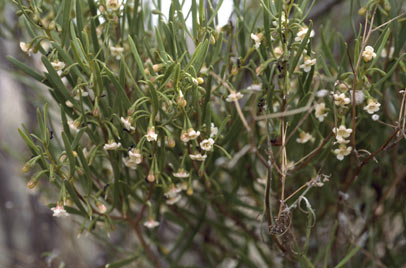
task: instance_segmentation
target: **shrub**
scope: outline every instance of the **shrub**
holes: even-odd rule
[[[17,0],[18,13],[27,33],[27,39],[21,43],[21,49],[28,54],[39,54],[46,70],[41,72],[14,58],[8,57],[19,69],[48,88],[53,99],[49,108],[60,112],[60,117],[48,116],[47,105],[38,110],[38,132],[30,135],[26,129],[18,130],[33,155],[23,167],[31,176],[27,184],[29,188],[53,189],[50,206],[55,216],[73,216],[81,221],[79,232],[97,233],[104,236],[117,229],[136,235],[137,243],[128,245],[112,256],[111,268],[135,262],[143,266],[174,266],[189,264],[212,267],[234,263],[244,267],[276,265],[276,256],[284,256],[279,262],[289,266],[298,261],[304,267],[335,265],[339,267],[348,262],[365,266],[402,261],[399,241],[406,238],[399,234],[383,252],[374,256],[384,239],[386,224],[393,219],[405,219],[399,200],[391,198],[391,193],[400,192],[401,204],[405,199],[400,187],[405,176],[405,139],[406,107],[404,45],[406,34],[402,1],[371,0],[361,6],[351,1],[351,12],[360,9],[351,19],[353,32],[347,41],[329,24],[316,30],[308,17],[315,1],[260,1],[256,2],[234,1],[232,20],[226,25],[217,25],[218,10],[223,2],[193,0],[189,11],[184,15],[181,1],[173,0],[167,17],[161,10],[161,0],[151,8],[140,0],[131,1],[25,1]],[[191,28],[186,23],[187,18],[192,18]]]

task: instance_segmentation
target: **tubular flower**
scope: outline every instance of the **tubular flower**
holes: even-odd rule
[[[296,43],[297,42],[299,42],[303,41],[308,31],[308,28],[307,27],[304,27],[300,28],[295,38]],[[310,36],[310,38],[314,37],[315,33],[314,30],[311,30],[309,38]]]
[[[236,92],[234,91],[230,93],[226,99],[227,102],[230,102],[237,101],[243,97],[243,94],[239,93],[241,92]]]
[[[342,161],[344,158],[344,156],[346,156],[350,154],[352,150],[352,147],[350,146],[348,147],[344,144],[340,144],[338,148],[334,150],[334,154],[335,153],[338,160]]]
[[[321,122],[323,122],[325,117],[327,116],[328,112],[326,110],[326,106],[324,102],[323,103],[319,103],[315,104],[315,115],[317,119]]]
[[[158,136],[155,131],[155,127],[153,125],[152,127],[148,127],[147,134],[145,135],[146,139],[150,142],[155,141],[157,141]]]
[[[333,128],[333,132],[336,136],[337,142],[341,144],[343,143],[347,143],[349,142],[344,139],[347,138],[348,138],[352,132],[352,129],[350,128],[347,129],[344,125],[342,125],[338,128]]]
[[[123,117],[120,118],[122,123],[123,124],[125,129],[129,131],[132,131],[136,129],[132,126],[131,119],[130,117],[125,118]]]
[[[50,209],[53,211],[53,216],[56,217],[64,217],[69,216],[69,215],[64,208],[65,207],[61,205],[57,205],[56,207]]]
[[[110,143],[104,145],[103,149],[107,151],[110,150],[116,150],[121,147],[121,143],[117,143],[113,141],[108,142]]]
[[[177,172],[172,174],[174,175],[172,176],[174,176],[178,178],[186,178],[190,176],[191,175],[182,168],[179,168]]]
[[[363,109],[369,113],[370,114],[372,114],[378,111],[379,111],[381,104],[375,99],[368,99],[367,103],[368,103]]]
[[[159,226],[160,223],[157,221],[156,221],[152,218],[148,219],[145,223],[144,221],[144,226],[150,229],[152,229],[158,226]]]
[[[207,151],[211,151],[213,147],[214,143],[214,140],[211,138],[203,140],[200,144],[201,149]]]
[[[299,66],[300,68],[304,70],[305,73],[306,71],[306,73],[310,71],[312,66],[316,64],[316,59],[315,59],[308,58],[304,60],[304,63]]]
[[[315,142],[314,141],[314,137],[310,134],[306,132],[303,132],[303,131],[299,133],[299,137],[295,140],[299,143],[303,144],[308,142],[309,141]]]
[[[335,105],[342,107],[346,107],[344,106],[350,103],[350,99],[343,93],[339,94],[334,94],[334,101]]]
[[[364,62],[368,62],[372,60],[372,59],[376,57],[376,53],[374,53],[374,48],[370,46],[366,46],[363,52],[362,53],[362,57],[364,61]]]

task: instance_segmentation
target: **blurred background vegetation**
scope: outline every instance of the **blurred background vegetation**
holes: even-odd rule
[[[62,265],[69,267],[101,267],[114,258],[116,246],[123,247],[133,241],[121,230],[112,233],[110,239],[103,244],[97,237],[89,236],[77,238],[79,224],[71,224],[71,219],[58,222],[46,205],[49,201],[41,199],[37,192],[26,188],[26,181],[21,171],[22,163],[26,160],[27,150],[21,139],[17,134],[17,128],[23,123],[30,129],[35,130],[36,123],[35,108],[44,104],[49,98],[47,91],[18,73],[5,57],[10,55],[27,62],[26,55],[19,49],[19,44],[23,37],[22,28],[15,14],[16,8],[10,0],[0,0],[0,172],[0,267],[58,267]],[[372,260],[376,267],[405,267],[406,259],[406,227],[406,205],[405,144],[402,144],[382,159],[379,166],[370,166],[364,169],[364,176],[369,178],[366,182],[356,183],[350,194],[357,196],[356,203],[347,208],[349,217],[342,220],[349,230],[377,223],[374,235],[369,242],[375,244],[373,254],[367,251],[359,253],[359,258]],[[355,7],[351,7],[351,0],[317,0],[309,18],[314,22],[316,32],[326,29],[339,33],[350,45],[354,35],[353,27],[363,22],[358,14],[358,8],[368,1],[358,1]],[[321,238],[331,235],[331,225],[317,226],[315,233]],[[372,210],[378,215],[370,218],[371,222],[364,222],[358,217],[359,211]],[[313,200],[325,200],[337,198],[336,191],[330,197],[328,188],[319,197],[312,195]],[[319,205],[318,220],[328,214],[335,207]],[[33,56],[31,64],[40,68],[40,59]],[[254,13],[259,6],[255,0],[249,5]],[[224,261],[220,267],[234,267],[234,263]],[[332,182],[325,187],[337,188],[340,182]],[[233,5],[233,1],[224,0],[223,6]],[[233,13],[230,19],[235,21],[237,17]],[[223,20],[229,17],[220,12]],[[320,43],[318,34],[314,43]],[[275,266],[283,266],[276,261]],[[322,238],[319,243],[326,241]]]

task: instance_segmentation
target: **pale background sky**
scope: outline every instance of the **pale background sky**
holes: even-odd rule
[[[231,13],[232,12],[233,2],[232,0],[224,0],[220,9],[218,13],[219,25],[222,26],[228,23],[228,20]],[[169,12],[170,5],[172,1],[168,0],[163,0],[162,3],[162,11],[165,16],[168,16]],[[185,3],[182,11],[185,17],[186,17],[191,6],[192,0],[185,0]],[[190,14],[186,22],[188,27],[192,28],[192,18]],[[150,0],[151,4],[152,6],[152,1]]]

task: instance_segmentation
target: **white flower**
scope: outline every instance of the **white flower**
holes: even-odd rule
[[[167,200],[166,203],[166,204],[171,205],[172,205],[178,202],[181,198],[181,196],[179,195],[176,196]]]
[[[281,28],[284,29],[285,27],[285,22],[289,23],[289,19],[286,20],[285,14],[284,11],[281,15],[281,25],[282,23]],[[273,26],[275,26],[275,27],[279,25],[279,19],[276,20],[272,22]]]
[[[175,173],[173,173],[173,177],[174,176],[178,178],[186,178],[190,176],[191,175],[182,168],[181,168]]]
[[[350,146],[348,147],[344,144],[340,144],[338,148],[339,149],[335,149],[334,152],[337,156],[336,156],[338,160],[342,161],[344,158],[344,156],[346,156],[350,154],[352,150],[352,147]]]
[[[372,114],[378,111],[379,111],[381,104],[375,99],[368,99],[368,104],[363,109],[367,111],[370,114]]]
[[[356,90],[355,93],[355,101],[356,105],[358,105],[362,104],[365,99],[365,95],[362,90]],[[349,91],[351,92],[351,103],[352,101],[352,95],[354,91],[353,90]]]
[[[215,126],[213,122],[211,124],[210,133],[210,137],[214,137],[218,135],[218,128],[216,127]]]
[[[155,128],[153,125],[152,127],[148,127],[147,134],[145,136],[146,138],[149,142],[156,141],[158,136],[155,132]]]
[[[364,62],[368,62],[372,60],[372,59],[376,57],[376,53],[374,53],[374,48],[370,46],[366,46],[363,52],[362,53],[362,57],[364,61]]]
[[[316,96],[319,98],[322,98],[328,95],[329,91],[326,89],[320,89],[320,90],[316,92]]]
[[[200,135],[200,131],[196,131],[192,128],[189,128],[187,132],[187,135],[190,141],[191,140],[195,139]]]
[[[56,59],[57,60],[52,61],[51,64],[53,68],[57,71],[61,70],[65,67],[65,63]]]
[[[260,84],[252,84],[246,88],[246,90],[255,91],[261,91],[262,89],[262,85]]]
[[[185,143],[191,140],[195,139],[200,135],[200,131],[196,131],[192,128],[187,129],[189,130],[182,130],[180,138],[182,142],[183,141]]]
[[[176,187],[176,186],[172,184],[169,189],[169,190],[164,193],[165,197],[170,198],[176,197],[177,196],[179,192],[181,192],[182,189],[180,187]]]
[[[301,131],[299,134],[299,137],[295,140],[299,143],[303,144],[308,142],[309,141],[315,142],[314,141],[314,137],[310,134],[306,132]]]
[[[211,138],[207,139],[206,139],[201,142],[200,141],[200,145],[201,149],[207,151],[211,151],[213,147],[214,143],[214,140]]]
[[[280,58],[283,54],[284,53],[283,49],[279,46],[273,49],[275,50],[273,51],[276,58]]]
[[[66,106],[72,108],[74,106],[72,102],[68,100],[65,102],[65,104]]]
[[[304,27],[300,28],[295,38],[296,43],[297,42],[302,42],[305,37],[308,31],[308,28],[307,27]],[[315,33],[314,30],[311,30],[310,34],[309,39],[313,37],[314,37]]]
[[[136,129],[132,126],[130,119],[132,118],[128,117],[126,118],[122,117],[120,118],[122,123],[123,123],[125,129],[129,131],[132,131]]]
[[[77,89],[79,90],[76,90],[75,94],[74,99],[79,100],[80,100],[80,96],[85,97],[86,97],[90,94],[88,92],[82,89]]]
[[[112,10],[114,11],[118,9],[119,9],[120,5],[119,1],[117,0],[107,0],[107,5],[106,3],[107,8]]]
[[[237,101],[243,97],[243,96],[244,95],[239,92],[232,91],[228,96],[227,95],[226,101],[229,102]]]
[[[349,142],[344,139],[347,138],[348,138],[352,132],[352,129],[350,128],[347,129],[344,125],[342,125],[338,128],[333,128],[333,132],[336,136],[337,142],[341,144],[343,143],[347,143]]]
[[[80,123],[78,122],[80,121],[74,120],[76,121],[69,120],[67,121],[68,125],[72,131],[76,133],[77,131],[78,133]]]
[[[144,221],[144,226],[150,229],[152,229],[158,226],[159,226],[160,223],[157,221],[156,221],[152,218],[148,219],[145,223]]]
[[[386,48],[383,48],[381,52],[381,57],[384,58],[388,57]],[[394,46],[391,46],[389,52],[389,59],[391,59],[392,58],[394,53],[394,48],[395,50]]]
[[[124,48],[116,45],[117,46],[110,46],[110,51],[112,56],[114,56],[118,61],[120,58],[120,54],[124,52]]]
[[[135,169],[136,169],[138,164],[139,164],[136,159],[130,158],[123,158],[123,161],[126,167],[127,166],[128,168]]]
[[[31,47],[29,43],[21,42],[20,43],[20,47],[22,51],[26,53],[30,56],[32,55],[33,49]]]
[[[372,116],[372,120],[376,121],[379,120],[379,115],[377,114],[373,114]]]
[[[207,157],[207,155],[203,155],[199,153],[194,153],[196,154],[189,154],[189,157],[193,160],[200,161],[204,161]]]
[[[113,141],[108,142],[110,143],[104,145],[103,149],[107,151],[110,150],[116,150],[121,147],[121,143],[117,143]]]
[[[350,87],[350,86],[345,83],[339,83],[337,86],[341,92],[345,92],[344,93],[348,91]]]
[[[65,207],[61,205],[57,205],[56,207],[50,209],[53,211],[53,216],[56,217],[64,217],[69,216],[69,215],[64,208]]]
[[[299,66],[300,68],[304,70],[305,73],[306,71],[306,73],[310,71],[312,66],[316,64],[316,59],[312,59],[308,58],[309,59],[305,59],[304,63]]]
[[[350,99],[347,97],[346,97],[344,93],[340,93],[342,94],[334,94],[334,101],[335,105],[339,106],[344,107],[345,105],[350,103]]]
[[[315,115],[317,119],[321,122],[323,122],[325,117],[327,116],[328,112],[326,110],[326,106],[324,102],[322,103],[316,103],[315,106]]]
[[[129,151],[129,158],[133,160],[138,164],[142,163],[143,157],[140,150],[136,148],[133,148],[133,149]]]
[[[257,34],[251,33],[251,39],[254,40],[255,44],[255,48],[257,49],[259,48],[261,44],[262,34],[260,33]]]

